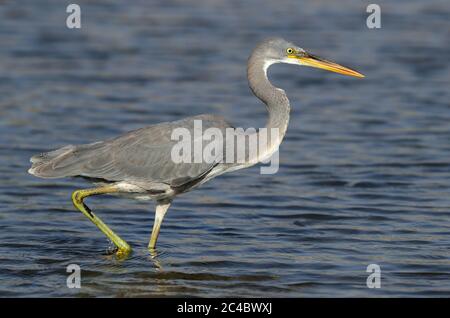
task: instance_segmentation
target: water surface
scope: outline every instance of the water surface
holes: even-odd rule
[[[345,1],[333,5],[323,1],[164,1],[78,1],[82,8],[82,30],[70,30],[65,27],[66,10],[60,1],[31,1],[7,2],[0,5],[0,265],[0,296],[40,297],[45,296],[246,296],[257,297],[450,296],[450,133],[449,6],[447,1],[378,1],[382,8],[382,29],[367,30],[364,1]],[[209,182],[197,190],[178,197],[171,208],[162,227],[156,260],[146,250],[153,220],[154,205],[109,196],[87,199],[93,210],[135,248],[131,258],[121,261],[104,253],[111,246],[104,236],[72,206],[70,195],[73,190],[91,186],[81,179],[43,180],[27,175],[30,155],[67,144],[86,143],[111,137],[139,127],[201,113],[221,114],[238,127],[260,127],[266,122],[265,108],[251,95],[246,82],[246,60],[254,45],[266,36],[282,36],[324,57],[355,68],[368,76],[364,80],[288,65],[276,65],[269,72],[274,83],[287,91],[293,108],[290,127],[281,148],[279,173],[260,176],[258,166],[228,174]],[[66,288],[66,265],[79,264],[82,270],[82,289]],[[366,288],[366,266],[373,263],[382,266],[382,288]]]

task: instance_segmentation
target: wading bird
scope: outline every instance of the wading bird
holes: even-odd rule
[[[223,173],[251,166],[272,155],[278,148],[286,132],[289,120],[290,104],[284,90],[274,87],[267,78],[267,68],[276,63],[284,63],[314,67],[356,77],[365,77],[353,70],[310,54],[303,49],[281,38],[271,38],[263,41],[256,46],[248,60],[247,73],[249,85],[253,93],[266,105],[268,112],[267,128],[279,130],[276,138],[268,138],[264,152],[256,155],[247,155],[244,163],[224,163],[219,156],[215,162],[175,163],[171,158],[171,152],[175,142],[170,136],[174,129],[184,128],[192,132],[195,120],[201,120],[204,128],[215,127],[223,131],[231,126],[223,118],[213,115],[201,115],[187,118],[177,121],[157,124],[129,132],[115,138],[83,145],[68,145],[59,149],[31,157],[32,166],[28,172],[42,178],[55,178],[79,176],[91,179],[97,186],[93,188],[74,191],[72,195],[73,204],[101,230],[115,245],[119,256],[128,254],[131,250],[130,246],[97,217],[83,201],[86,197],[104,194],[125,193],[141,199],[151,199],[156,201],[155,219],[148,248],[154,250],[163,219],[174,197],[179,194],[186,192]],[[223,152],[230,151],[225,146]]]

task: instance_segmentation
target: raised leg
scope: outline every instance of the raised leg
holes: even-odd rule
[[[156,203],[156,207],[155,218],[153,228],[150,240],[148,247],[151,251],[155,248],[156,244],[159,234],[161,225],[165,215],[169,207],[170,207],[171,201],[159,201]]]
[[[83,201],[85,197],[96,195],[119,192],[114,186],[106,186],[104,187],[94,188],[90,189],[86,189],[74,191],[72,195],[72,200],[75,207],[79,210],[95,224],[115,245],[118,249],[116,253],[117,256],[124,256],[130,253],[131,249],[129,245],[109,228],[102,220],[95,215]]]

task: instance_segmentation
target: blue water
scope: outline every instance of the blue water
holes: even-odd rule
[[[76,1],[82,7],[82,29],[70,30],[65,27],[65,4],[55,1],[1,2],[0,12],[0,296],[40,297],[45,296],[248,296],[297,297],[450,296],[450,80],[449,1],[377,1],[382,9],[382,29],[370,30],[365,25],[367,4],[363,1],[238,1]],[[156,258],[152,258],[146,249],[153,221],[154,205],[113,197],[98,197],[87,200],[94,211],[135,248],[130,258],[121,261],[105,252],[111,244],[83,215],[74,209],[69,197],[73,190],[91,186],[81,179],[41,180],[27,174],[30,155],[68,144],[85,143],[108,138],[139,127],[201,113],[221,114],[236,126],[259,127],[265,123],[265,108],[251,95],[246,82],[246,59],[258,40],[274,35],[285,37],[316,54],[354,68],[368,76],[363,81],[317,70],[284,65],[273,66],[269,72],[273,83],[287,92],[293,108],[290,126],[280,154],[281,167],[276,175],[261,175],[257,166],[213,179],[195,191],[177,197],[163,224]],[[81,289],[70,289],[66,287],[66,266],[77,263],[81,268]],[[368,289],[366,267],[371,263],[381,266],[381,289]]]

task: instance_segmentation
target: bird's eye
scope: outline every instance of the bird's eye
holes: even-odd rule
[[[294,49],[292,48],[287,48],[286,51],[287,54],[293,54],[294,53]]]

